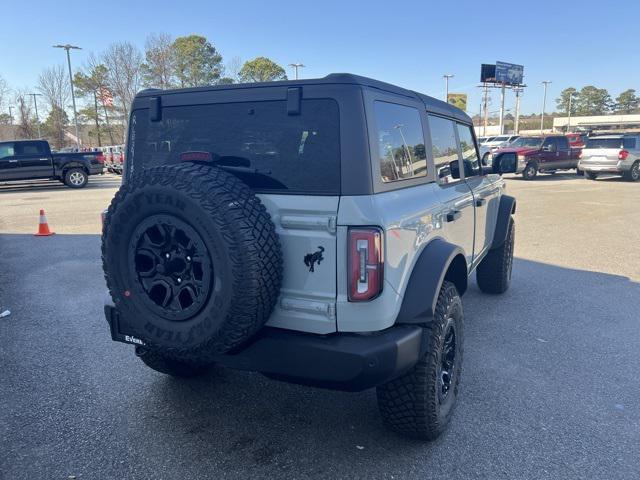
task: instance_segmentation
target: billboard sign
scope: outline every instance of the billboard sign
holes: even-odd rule
[[[496,64],[481,64],[481,77],[480,82],[483,83],[489,82],[490,83],[495,82],[496,68]]]
[[[452,105],[466,112],[467,104],[467,94],[459,93],[449,93],[448,95],[447,102]]]
[[[496,62],[495,71],[495,81],[498,83],[504,83],[508,85],[521,85],[523,81],[523,66],[504,62]]]

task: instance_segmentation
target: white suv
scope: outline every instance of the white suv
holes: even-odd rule
[[[449,423],[458,395],[462,361],[463,310],[460,298],[466,291],[469,275],[476,269],[479,288],[488,293],[503,293],[509,286],[513,256],[515,199],[504,194],[504,183],[498,173],[515,171],[516,164],[507,160],[491,169],[481,168],[471,118],[447,103],[398,87],[355,75],[335,74],[321,79],[220,86],[168,91],[150,90],[139,93],[132,104],[123,184],[105,216],[103,235],[103,265],[112,301],[105,309],[113,340],[134,344],[138,355],[151,368],[170,375],[189,376],[204,372],[213,363],[259,372],[276,379],[353,392],[377,386],[381,415],[391,429],[428,440],[437,437]]]

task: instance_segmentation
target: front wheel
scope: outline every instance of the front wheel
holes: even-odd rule
[[[501,246],[490,250],[477,267],[476,277],[479,288],[485,293],[496,294],[504,293],[509,287],[512,272],[515,237],[515,226],[513,218],[509,218],[507,237]]]
[[[537,165],[534,163],[528,163],[525,168],[522,174],[524,179],[526,180],[530,180],[534,179],[537,175],[538,171]]]
[[[624,178],[630,181],[636,182],[640,180],[640,161],[636,161],[628,172],[625,172]]]
[[[412,369],[403,375],[377,388],[378,405],[384,422],[390,429],[407,436],[427,440],[433,440],[443,433],[452,418],[458,395],[462,368],[463,346],[463,313],[462,304],[457,290],[453,283],[445,281],[440,291],[433,320],[429,326],[425,327],[428,331],[428,350]]]
[[[67,171],[64,176],[64,184],[72,188],[81,188],[85,187],[88,181],[88,175],[83,169],[79,168],[72,168]]]

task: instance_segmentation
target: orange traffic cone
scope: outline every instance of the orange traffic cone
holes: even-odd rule
[[[50,236],[55,234],[55,232],[50,231],[46,217],[44,209],[40,209],[39,227],[38,232],[34,235],[37,236]]]

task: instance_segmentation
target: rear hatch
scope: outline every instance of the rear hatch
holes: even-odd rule
[[[163,99],[162,118],[158,121],[149,121],[149,109],[139,109],[132,112],[129,136],[131,144],[126,164],[127,175],[135,175],[139,169],[202,158],[236,175],[254,190],[271,215],[281,242],[284,271],[280,299],[267,325],[318,333],[336,332],[336,226],[340,189],[340,126],[338,105],[335,100],[324,98],[304,98],[298,114],[288,114],[286,93],[277,96],[283,100],[229,102],[229,93],[211,91],[207,100],[220,103],[172,106]]]
[[[619,160],[618,156],[623,147],[623,137],[596,137],[587,139],[586,145],[581,154],[580,160],[582,164],[590,165],[609,166],[616,166]]]

